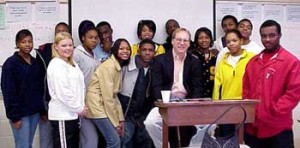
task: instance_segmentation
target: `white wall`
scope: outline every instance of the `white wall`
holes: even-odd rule
[[[166,38],[165,27],[165,23],[168,19],[173,18],[177,20],[181,26],[187,28],[191,32],[193,37],[194,32],[200,27],[205,26],[213,30],[213,0],[201,0],[197,1],[193,0],[108,0],[91,0],[87,1],[81,0],[72,1],[72,13],[73,37],[75,40],[76,45],[79,43],[77,30],[79,25],[82,20],[88,19],[92,21],[97,25],[99,22],[104,20],[110,22],[114,31],[113,36],[114,39],[122,37],[126,38],[131,44],[138,42],[138,39],[136,34],[137,26],[139,20],[144,19],[152,19],[156,23],[157,29],[156,34],[153,40],[159,43],[164,43]]]

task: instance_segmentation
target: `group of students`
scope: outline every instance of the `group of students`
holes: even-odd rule
[[[113,41],[112,36],[113,30],[108,22],[101,22],[95,26],[93,22],[86,20],[82,21],[78,28],[78,33],[81,44],[74,48],[73,41],[67,24],[59,23],[55,28],[55,42],[42,45],[36,51],[36,59],[30,53],[33,48],[33,37],[30,31],[26,29],[20,30],[16,36],[16,46],[19,50],[6,60],[3,66],[1,84],[7,116],[10,122],[15,140],[16,147],[32,147],[35,130],[40,120],[40,147],[101,147],[101,140],[105,140],[105,146],[111,148],[150,147],[162,147],[162,119],[153,102],[162,98],[161,90],[171,90],[171,101],[180,100],[186,98],[210,97],[214,100],[249,99],[259,99],[260,103],[256,107],[256,122],[246,125],[245,143],[254,148],[261,148],[265,147],[280,148],[293,147],[292,116],[292,110],[299,103],[300,91],[299,61],[280,45],[281,29],[279,24],[272,20],[265,21],[260,28],[261,40],[265,49],[260,47],[250,39],[253,27],[251,21],[247,19],[243,19],[238,22],[234,16],[228,15],[223,18],[221,24],[226,36],[219,39],[214,43],[212,33],[207,27],[201,27],[196,31],[193,44],[190,33],[187,29],[181,28],[176,20],[171,19],[166,22],[166,29],[168,36],[165,44],[161,45],[153,41],[156,30],[156,24],[151,20],[142,20],[138,23],[137,32],[140,42],[131,46],[127,40],[122,38]],[[179,128],[181,133],[176,134],[177,129],[170,129],[170,146],[174,147],[188,146],[190,139],[196,131],[194,126]],[[232,125],[221,125],[220,130],[220,136],[225,136],[232,131]],[[176,142],[178,134],[182,136],[181,145]]]

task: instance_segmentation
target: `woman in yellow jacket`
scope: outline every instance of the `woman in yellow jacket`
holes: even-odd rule
[[[91,119],[92,121],[101,132],[106,140],[107,148],[120,148],[121,145],[119,136],[122,136],[124,133],[124,116],[117,94],[121,88],[121,67],[127,65],[128,65],[131,54],[131,50],[130,45],[127,40],[123,39],[119,39],[115,41],[115,42],[111,50],[112,54],[110,58],[100,65],[95,71],[91,79],[87,90],[86,99],[86,103],[88,110],[87,114],[87,118]]]
[[[241,33],[237,30],[232,30],[228,32],[225,35],[227,46],[230,52],[226,53],[223,59],[222,59],[217,67],[216,72],[214,83],[213,96],[213,100],[238,100],[242,99],[242,81],[246,66],[248,62],[254,55],[254,53],[247,52],[246,50],[241,48],[242,42],[242,37]],[[220,130],[220,137],[224,137],[234,132],[235,125],[228,124],[219,126]]]
[[[213,100],[237,100],[242,99],[242,81],[246,66],[248,62],[254,55],[254,53],[248,52],[245,50],[241,48],[242,41],[242,37],[240,32],[237,30],[233,30],[228,32],[225,36],[227,44],[228,49],[230,50],[224,57],[220,62],[216,71],[213,94]]]
[[[139,39],[142,40],[148,39],[153,40],[156,30],[156,26],[154,22],[155,21],[149,20],[140,20],[138,24],[137,33]],[[157,43],[155,43],[155,55],[157,55],[165,53],[165,50],[163,46]],[[137,43],[138,44],[133,44],[131,48],[132,48],[132,56],[136,55],[138,52],[139,44]]]

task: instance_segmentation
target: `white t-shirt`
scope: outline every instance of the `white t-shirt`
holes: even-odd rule
[[[227,61],[234,69],[236,67],[238,62],[242,55],[241,53],[240,55],[236,56],[229,55]]]
[[[244,48],[247,52],[251,52],[255,54],[259,54],[263,49],[263,48],[253,41],[251,41],[246,45],[243,45],[241,46],[243,50]],[[219,52],[216,63],[216,68],[217,66],[221,60],[229,50],[226,46],[225,48],[224,48]]]

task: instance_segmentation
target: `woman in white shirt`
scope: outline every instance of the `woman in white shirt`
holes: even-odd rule
[[[54,43],[54,48],[53,55],[54,57],[49,64],[47,71],[47,79],[49,91],[51,98],[49,105],[48,117],[51,123],[53,130],[53,139],[54,147],[60,147],[77,148],[79,144],[79,131],[78,116],[82,116],[85,114],[86,110],[84,103],[84,96],[85,92],[84,77],[78,65],[74,62],[72,57],[74,49],[72,36],[66,32],[61,32],[56,35]]]

